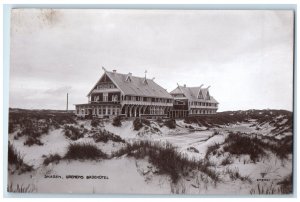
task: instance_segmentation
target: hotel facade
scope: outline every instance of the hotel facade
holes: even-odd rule
[[[207,114],[215,114],[218,107],[217,101],[209,95],[208,88],[204,89],[200,87],[196,88],[190,88],[183,86],[179,86],[169,94],[166,89],[154,82],[154,79],[148,79],[146,77],[137,77],[132,75],[132,73],[125,74],[117,73],[117,70],[108,71],[103,67],[104,73],[90,91],[87,96],[88,98],[88,103],[82,104],[75,104],[76,109],[75,112],[76,116],[81,117],[85,117],[89,116],[103,118],[108,118],[116,116],[154,118],[163,117],[180,118],[188,116]]]

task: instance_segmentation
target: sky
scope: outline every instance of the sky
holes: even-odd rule
[[[176,88],[177,84],[191,86],[210,86],[210,93],[219,103],[219,111],[257,109],[283,109],[292,111],[293,87],[293,11],[288,11],[210,10],[87,10],[13,9],[11,16],[9,106],[15,108],[38,109],[66,109],[66,94],[69,93],[69,109],[75,109],[74,104],[87,103],[87,94],[98,80],[103,73],[102,66],[111,71],[115,69],[119,72],[126,74],[130,72],[135,76],[143,77],[146,69],[148,78],[155,78],[155,82],[170,91]]]

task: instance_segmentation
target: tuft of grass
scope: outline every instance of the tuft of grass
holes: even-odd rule
[[[250,177],[248,176],[243,176],[239,173],[239,169],[237,168],[234,169],[226,168],[225,172],[229,175],[230,179],[234,181],[235,180],[240,179],[242,181],[249,181],[247,182],[252,183],[252,181]]]
[[[7,190],[8,192],[19,193],[31,193],[35,191],[35,190],[29,183],[28,186],[24,186],[23,184],[21,185],[17,184],[17,185],[15,188],[12,183],[8,186],[7,185]]]
[[[35,144],[41,146],[44,144],[40,141],[41,140],[35,137],[28,136],[25,142],[24,141],[24,145],[31,146]]]
[[[100,130],[98,131],[92,136],[95,142],[103,142],[105,143],[109,141],[110,140],[114,142],[120,142],[125,143],[125,139],[124,141],[121,137],[114,134],[108,131],[104,130]]]
[[[213,155],[216,155],[217,151],[216,150],[220,148],[220,144],[216,143],[215,144],[208,147],[206,153],[205,157],[207,160],[209,156],[212,152]]]
[[[231,164],[232,164],[232,161],[230,156],[227,156],[226,158],[221,161],[221,165],[224,166]]]
[[[276,184],[280,185],[280,190],[282,194],[292,194],[293,192],[293,181],[292,174],[289,174],[289,175],[285,177],[282,181],[281,181]]]
[[[272,183],[268,186],[264,185],[257,184],[257,186],[251,189],[250,192],[251,195],[255,194],[264,195],[278,194],[282,194],[282,192],[280,188],[281,187],[278,187]]]
[[[53,162],[57,164],[58,162],[59,164],[59,161],[63,158],[58,154],[56,154],[52,155],[51,153],[51,155],[45,158],[43,162],[43,165],[47,166],[48,165]]]
[[[230,133],[226,139],[225,138],[225,143],[227,143],[223,148],[224,151],[233,154],[239,155],[243,154],[247,154],[250,155],[250,159],[254,162],[255,162],[261,157],[265,156],[266,154],[262,148],[260,142],[261,141],[257,138],[252,138],[239,133],[233,134],[235,133]]]
[[[27,172],[29,172],[33,170],[33,166],[31,166],[25,163],[23,159],[23,156],[21,156],[20,151],[19,153],[9,141],[8,148],[8,163],[11,165],[13,165],[17,168],[15,169],[20,171],[20,173]]]
[[[103,159],[107,158],[107,155],[104,153],[99,149],[98,149],[96,145],[89,143],[71,143],[68,147],[67,152],[64,157],[66,159],[72,159],[76,160],[77,159],[81,159],[85,160],[87,159],[91,159],[93,160],[101,158]]]
[[[199,150],[194,147],[188,147],[187,150],[188,151],[196,153],[199,153]]]

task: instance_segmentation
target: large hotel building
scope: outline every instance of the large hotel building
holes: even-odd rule
[[[178,86],[178,87],[169,93],[152,79],[148,79],[146,77],[137,77],[132,75],[132,73],[125,74],[117,73],[115,69],[111,72],[103,68],[104,73],[90,91],[87,96],[88,98],[88,103],[82,104],[76,104],[76,115],[80,117],[93,116],[103,118],[117,116],[133,117],[156,118],[161,117],[180,118],[188,116],[196,116],[206,114],[215,114],[218,108],[218,103],[209,93],[209,88],[195,87]]]

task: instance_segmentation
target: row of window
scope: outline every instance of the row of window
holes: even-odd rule
[[[92,114],[97,115],[119,115],[120,113],[120,109],[117,107],[114,106],[110,107],[101,107],[95,108],[92,110]],[[89,111],[86,107],[85,109],[83,108],[81,109],[77,108],[77,114],[83,114],[88,115],[89,113]]]
[[[121,98],[122,100],[133,101],[137,101],[152,102],[168,103],[172,103],[173,102],[172,99],[158,98],[145,97],[137,96],[130,96],[126,95],[124,99],[122,95]]]
[[[150,107],[150,114],[163,115],[164,114],[164,110],[163,109],[155,108]]]
[[[101,84],[97,85],[97,89],[109,89],[116,88],[116,86],[112,83],[104,83],[106,84]]]
[[[217,107],[217,103],[213,103],[199,102],[193,101],[195,102],[190,102],[190,105],[195,106],[213,106]]]
[[[194,109],[190,110],[191,114],[215,114],[216,112],[216,110],[203,110],[197,109]]]
[[[137,96],[121,96],[121,100],[131,101],[135,101],[152,102],[168,103],[172,103],[173,102],[172,99],[156,98],[145,97]],[[103,102],[114,101],[112,102],[119,101],[119,99],[118,95],[112,95],[112,100],[109,100],[108,97],[108,93],[103,93]],[[96,102],[100,101],[100,96],[94,96],[93,99],[94,102]]]

